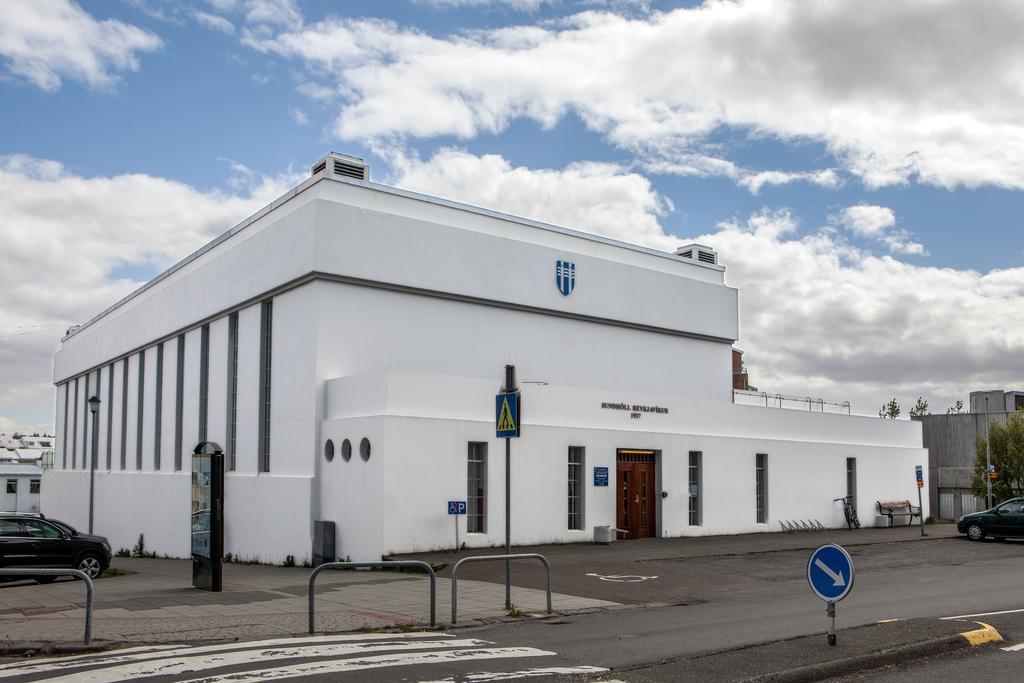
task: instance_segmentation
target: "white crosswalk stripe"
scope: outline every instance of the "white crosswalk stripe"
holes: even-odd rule
[[[501,665],[488,665],[489,671],[474,671],[452,676],[460,664],[489,660],[514,660],[557,656],[556,652],[525,646],[501,647],[490,641],[438,633],[408,633],[404,634],[363,634],[273,639],[191,647],[169,645],[140,647],[82,656],[25,661],[0,666],[0,679],[67,683],[110,682],[140,680],[156,678],[194,683],[238,683],[318,676],[343,677],[346,673],[377,669],[439,665],[449,667],[441,677],[426,675],[424,679],[452,681],[494,681],[546,676],[599,674],[607,670],[591,666],[543,666],[503,670]]]
[[[1019,651],[1024,650],[1024,643],[1014,645],[1000,648],[1004,651],[1011,652],[1015,652]]]

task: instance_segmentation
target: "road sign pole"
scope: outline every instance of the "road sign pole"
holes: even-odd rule
[[[924,522],[923,510],[922,503],[922,487],[918,487],[919,509],[921,513],[919,515],[921,536],[924,537],[928,535],[925,533]]]
[[[458,523],[459,515],[453,515],[455,524],[455,551],[456,553],[460,550],[459,539],[459,527]]]
[[[826,615],[829,620],[827,632],[827,646],[835,646],[837,641],[836,630],[836,603],[845,598],[852,588],[854,579],[854,569],[852,560],[846,550],[834,544],[826,544],[815,550],[808,559],[807,572],[808,581],[813,592],[826,602]]]
[[[511,485],[510,450],[511,438],[505,438],[505,501],[506,505],[505,524],[505,555],[511,555],[510,533],[511,523]],[[505,610],[512,610],[511,589],[511,560],[506,560],[505,583]],[[505,392],[515,392],[515,367],[511,364],[505,364]],[[517,414],[516,418],[517,426],[521,417]]]
[[[830,618],[827,636],[827,644],[830,646],[836,646],[837,642],[835,621],[836,617],[835,601],[827,601],[826,606],[826,615]]]

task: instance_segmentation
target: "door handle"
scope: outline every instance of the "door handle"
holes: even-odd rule
[[[640,502],[640,496],[638,495],[636,495],[634,501],[635,504],[639,504]]]

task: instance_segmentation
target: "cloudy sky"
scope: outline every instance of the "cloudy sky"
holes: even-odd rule
[[[855,413],[872,414],[893,395],[907,408],[920,394],[939,412],[979,387],[1024,388],[1024,40],[1024,4],[1018,0],[870,2],[531,0],[418,0],[321,2],[286,0],[4,0],[0,10],[0,429],[43,427],[53,422],[52,354],[67,326],[87,319],[272,199],[306,174],[311,163],[331,148],[367,158],[376,180],[667,250],[694,239],[715,246],[741,294],[741,340],[753,382],[766,391],[852,402]]]

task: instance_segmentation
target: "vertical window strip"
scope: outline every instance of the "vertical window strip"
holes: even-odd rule
[[[179,472],[182,468],[183,411],[184,372],[185,342],[185,335],[181,334],[177,336],[176,359],[175,420],[174,455],[174,470]]]
[[[74,401],[72,407],[74,416],[73,421],[72,448],[72,460],[71,469],[77,468],[77,453],[78,431],[79,399],[79,378],[75,378]]]
[[[128,406],[129,366],[129,357],[123,359],[122,368],[121,419],[120,452],[120,470],[123,471],[127,469],[127,428]]]
[[[114,363],[109,363],[108,368],[107,397],[107,418],[105,454],[106,454],[106,470],[111,470],[112,462],[112,443],[113,439],[112,426],[112,421],[114,408],[113,401]]]
[[[138,354],[137,400],[136,421],[136,461],[135,470],[142,470],[143,452],[143,437],[144,431],[143,427],[144,407],[145,349]]]
[[[856,498],[857,494],[856,485],[856,458],[852,457],[846,458],[847,464],[847,495],[850,500],[850,504],[853,509],[856,509]]]
[[[487,477],[487,444],[480,442],[470,442],[468,446],[467,471],[467,533],[486,533],[486,499]]]
[[[238,348],[238,314],[234,313],[229,316],[229,338],[228,342],[229,356],[227,365],[228,369],[227,414],[228,455],[227,459],[228,463],[227,469],[233,472],[236,468],[237,436]]]
[[[701,526],[701,467],[702,453],[695,451],[689,451],[689,475],[688,479],[689,487],[689,524],[692,526]]]
[[[273,304],[272,300],[263,302],[261,306],[260,387],[259,402],[259,422],[260,426],[259,443],[259,472],[270,472],[271,386],[272,334],[272,322]]]
[[[762,524],[767,522],[767,454],[759,453],[755,455],[755,473],[756,477],[755,486],[756,508],[756,522]]]
[[[88,468],[89,448],[89,435],[91,423],[88,400],[90,396],[91,373],[85,374],[85,384],[82,404],[83,422],[82,438],[83,454],[82,466],[84,470]]]
[[[585,448],[570,446],[568,453],[568,530],[582,530],[584,526],[584,495],[584,484],[583,480]]]
[[[207,442],[208,426],[208,402],[209,380],[209,324],[205,324],[201,328],[200,359],[199,402],[199,414],[198,418],[199,430],[199,442]]]
[[[67,470],[68,458],[68,440],[67,436],[68,432],[69,412],[68,414],[69,404],[70,382],[64,382],[64,395],[63,432],[63,438],[61,443],[62,451],[62,469]]]
[[[153,467],[154,471],[159,471],[161,467],[162,416],[163,372],[164,343],[159,343],[156,348],[156,371],[155,388],[154,417],[154,456]]]

